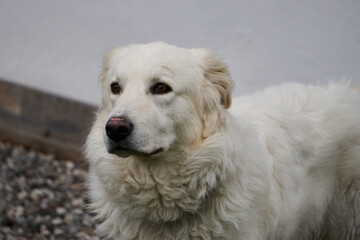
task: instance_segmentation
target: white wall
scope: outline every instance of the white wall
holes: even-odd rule
[[[187,1],[144,0],[140,1],[119,0],[79,0],[69,1],[34,0],[30,1],[10,0],[0,0],[0,78],[28,85],[61,95],[90,103],[99,103],[100,97],[97,80],[101,70],[102,55],[111,48],[130,43],[141,43],[159,40],[184,47],[208,47],[214,49],[229,66],[237,85],[235,95],[248,93],[266,86],[285,81],[323,82],[329,79],[339,80],[345,77],[351,77],[356,84],[360,84],[360,0],[288,0],[280,1],[276,0],[208,1],[203,0]]]

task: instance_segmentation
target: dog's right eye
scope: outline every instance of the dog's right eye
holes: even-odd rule
[[[158,83],[154,85],[150,90],[151,93],[154,94],[159,94],[157,95],[165,94],[172,91],[171,87],[170,87],[167,85],[163,83]]]
[[[121,90],[121,88],[119,84],[117,83],[112,83],[111,86],[111,92],[114,94],[120,94]]]

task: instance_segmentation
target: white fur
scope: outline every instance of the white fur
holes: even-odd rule
[[[113,50],[106,55],[101,79],[103,88],[103,100],[87,142],[85,152],[90,165],[88,184],[92,208],[101,222],[99,234],[116,239],[339,239],[360,239],[360,92],[346,84],[329,84],[323,87],[309,86],[293,83],[280,85],[250,96],[234,99],[230,110],[233,83],[225,65],[208,49],[183,49],[157,42],[145,45],[133,45]],[[126,114],[136,126],[128,141],[133,150],[119,152],[115,155],[107,152],[108,139],[104,131],[105,122],[112,116]],[[162,95],[149,94],[149,88],[157,81],[164,82],[171,86],[172,92]],[[123,89],[120,95],[110,93],[110,83],[119,82]],[[160,147],[164,150],[154,155],[147,154]]]

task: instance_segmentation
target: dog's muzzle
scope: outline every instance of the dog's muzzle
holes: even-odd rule
[[[105,140],[105,144],[108,152],[112,154],[116,154],[120,156],[126,156],[134,154],[146,156],[153,156],[163,152],[163,148],[159,147],[154,149],[150,151],[144,151],[140,148],[137,145],[134,141],[133,136],[130,136],[133,131],[134,127],[132,123],[128,118],[121,116],[117,116],[109,119],[105,125],[105,133],[107,137]]]

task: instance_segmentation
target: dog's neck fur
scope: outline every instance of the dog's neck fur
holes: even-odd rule
[[[98,174],[96,176],[103,176],[100,180],[105,188],[106,201],[104,197],[99,195],[99,199],[93,201],[95,210],[100,208],[94,205],[105,204],[109,206],[109,211],[103,212],[98,212],[99,218],[115,222],[123,221],[127,224],[134,224],[128,221],[152,224],[158,224],[161,229],[169,225],[172,230],[176,225],[193,224],[188,221],[203,221],[206,214],[216,214],[206,212],[206,205],[218,204],[214,201],[222,195],[227,195],[231,197],[231,193],[226,193],[226,179],[232,177],[231,174],[238,174],[233,162],[224,162],[223,159],[234,159],[240,147],[233,144],[237,140],[228,138],[228,142],[220,142],[221,136],[226,131],[230,132],[238,130],[232,129],[231,117],[226,112],[216,125],[216,131],[210,136],[201,140],[201,148],[192,149],[187,146],[180,146],[176,148],[171,148],[162,158],[154,159],[143,159],[135,157],[130,157],[120,163],[117,156],[113,156],[111,160],[115,172]],[[101,172],[101,162],[96,169]],[[215,188],[225,192],[213,192]],[[121,212],[117,209],[120,204]],[[118,228],[124,229],[124,225]],[[109,224],[102,224],[108,227]],[[138,229],[133,231],[141,231]]]
[[[262,211],[265,205],[266,199],[260,197],[261,204],[255,202],[253,194],[247,190],[246,181],[253,181],[251,186],[265,186],[263,182],[259,182],[259,176],[252,176],[248,174],[245,182],[241,177],[242,173],[261,166],[253,166],[262,163],[252,160],[253,156],[245,156],[241,149],[252,147],[256,137],[244,119],[239,126],[228,112],[224,110],[212,134],[206,138],[201,140],[200,147],[193,149],[183,145],[176,148],[172,148],[159,159],[143,159],[136,157],[131,157],[121,160],[115,155],[108,155],[108,159],[95,163],[96,167],[91,170],[98,172],[92,174],[90,185],[102,185],[96,189],[103,190],[92,195],[92,207],[97,212],[98,218],[105,222],[99,228],[108,233],[114,231],[113,236],[146,234],[146,225],[150,228],[157,226],[159,235],[144,239],[164,238],[164,234],[187,236],[190,231],[198,232],[201,226],[210,225],[214,227],[206,227],[205,238],[211,238],[215,235],[222,236],[236,226],[240,219],[231,219],[234,212],[239,212],[235,215],[244,217],[243,222],[253,222],[243,212],[244,206],[255,211]],[[246,192],[241,208],[231,200]],[[242,139],[237,138],[239,129],[246,138]],[[186,233],[176,233],[177,229],[188,229]],[[259,148],[244,152],[260,153]],[[209,213],[208,209],[216,210]],[[230,178],[232,184],[227,184]],[[223,226],[229,227],[226,231]],[[208,219],[215,221],[210,223]],[[172,158],[165,158],[172,155]],[[266,188],[262,191],[266,193]],[[254,210],[255,206],[259,210]],[[111,230],[107,228],[113,226]]]
[[[138,208],[143,206],[145,215],[138,217],[147,219],[153,222],[179,222],[183,215],[194,215],[203,210],[204,205],[207,198],[218,185],[225,181],[226,177],[224,174],[229,172],[221,158],[229,158],[224,155],[234,151],[227,149],[225,150],[223,146],[219,146],[218,135],[221,135],[223,131],[228,131],[223,123],[219,120],[215,125],[216,129],[212,135],[197,141],[201,148],[195,148],[186,144],[175,143],[176,148],[170,148],[168,152],[160,157],[151,159],[146,158],[132,157],[131,162],[132,166],[128,168],[125,181],[126,192],[130,195],[139,195],[141,201],[137,201],[136,197],[131,199],[131,203]],[[135,176],[135,172],[141,169],[143,176]],[[133,184],[142,178],[144,181],[142,184]],[[149,197],[148,201],[144,203],[144,195]],[[129,172],[134,168],[134,172]],[[225,116],[222,121],[227,119]],[[231,144],[225,144],[231,146]],[[126,184],[131,182],[132,184]]]

